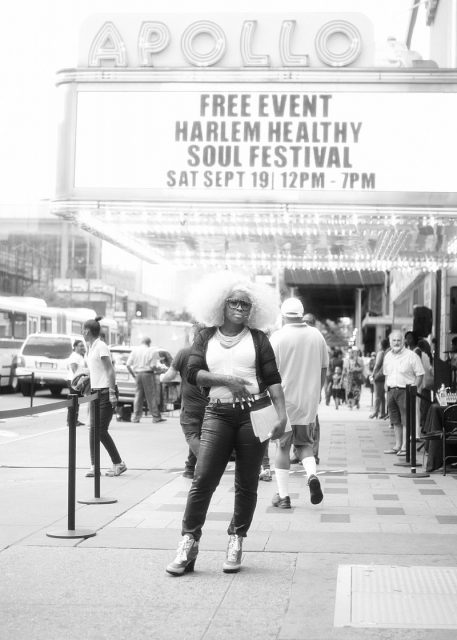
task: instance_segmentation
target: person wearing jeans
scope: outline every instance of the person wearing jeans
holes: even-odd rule
[[[372,378],[375,390],[375,404],[373,413],[368,417],[373,418],[377,418],[384,419],[386,416],[386,402],[385,381],[385,377],[383,373],[383,363],[386,352],[389,347],[389,340],[385,338],[381,340],[381,348],[377,353],[374,368],[372,374]]]
[[[103,388],[98,391],[100,391],[100,400],[99,404],[100,408],[99,420],[100,442],[105,448],[112,461],[113,465],[121,465],[122,461],[115,444],[108,430],[114,411],[113,406],[110,400],[109,388]],[[95,405],[92,401],[90,408],[90,454],[92,469],[94,465],[95,429]],[[99,390],[97,389],[91,388],[91,394]],[[88,472],[87,476],[91,477]]]
[[[267,336],[256,327],[275,323],[277,304],[272,290],[230,272],[215,273],[205,279],[192,301],[194,316],[208,326],[200,331],[194,341],[188,364],[188,381],[204,388],[209,396],[203,422],[195,475],[188,496],[182,524],[182,537],[174,560],[165,569],[170,575],[179,576],[193,569],[198,552],[199,542],[212,496],[234,451],[235,455],[235,477],[234,510],[227,532],[229,536],[226,558],[222,568],[225,573],[236,573],[241,569],[242,542],[250,527],[256,506],[260,467],[268,441],[262,442],[254,435],[250,417],[250,408],[274,403],[278,418],[271,428],[270,437],[274,439],[280,437],[284,431],[287,420],[284,397],[273,351]]]
[[[228,536],[246,537],[256,508],[259,471],[268,441],[260,442],[253,432],[250,417],[250,410],[271,403],[266,395],[265,398],[254,400],[251,405],[236,403],[209,402],[205,414],[198,460],[198,474],[205,482],[192,484],[183,520],[183,535],[188,535],[199,541],[211,498],[219,483],[233,448],[236,452],[235,481],[235,502],[234,513],[228,528]]]
[[[134,414],[131,422],[139,423],[143,412],[143,407],[145,399],[152,417],[152,422],[157,423],[167,421],[161,415],[159,406],[160,402],[160,383],[158,377],[159,373],[165,371],[166,367],[161,364],[158,352],[151,348],[151,341],[149,337],[144,337],[140,345],[134,348],[130,354],[126,364],[127,368],[135,380],[136,386],[134,402]]]
[[[173,382],[179,373],[181,380],[181,405],[180,422],[183,433],[189,448],[188,455],[182,475],[187,478],[193,479],[200,446],[201,429],[207,401],[206,397],[198,387],[189,383],[187,379],[187,372],[188,362],[191,351],[191,347],[183,347],[175,356],[167,372],[159,376],[162,383]],[[196,334],[203,326],[197,324],[192,327],[191,338],[195,336]]]
[[[113,467],[106,472],[106,476],[117,476],[124,472],[128,469],[120,456],[116,446],[108,431],[117,401],[117,393],[115,381],[115,374],[109,349],[105,342],[100,339],[100,318],[84,322],[84,336],[89,347],[87,358],[91,388],[91,392],[100,391],[100,416],[99,420],[100,432],[100,440],[111,459]],[[90,412],[90,431],[89,435],[91,464],[91,469],[86,473],[86,477],[94,477],[95,419],[95,406],[92,402]]]

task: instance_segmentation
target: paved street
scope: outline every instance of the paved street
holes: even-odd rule
[[[91,505],[76,504],[76,527],[96,532],[92,538],[71,540],[47,537],[46,532],[67,529],[67,434],[64,410],[0,423],[0,469],[2,490],[0,500],[1,639],[97,639],[114,637],[202,640],[230,639],[326,640],[363,638],[433,640],[456,638],[457,552],[457,476],[435,472],[427,478],[398,477],[409,470],[394,466],[398,458],[382,453],[393,441],[388,422],[368,419],[370,396],[365,389],[360,411],[321,406],[321,444],[319,472],[325,495],[322,505],[312,506],[300,467],[292,466],[291,510],[278,510],[269,505],[276,483],[260,483],[258,505],[253,525],[244,546],[243,569],[239,574],[227,575],[221,572],[233,499],[233,470],[230,464],[212,501],[194,573],[176,579],[165,574],[164,567],[172,559],[180,534],[180,523],[190,481],[180,476],[186,452],[177,414],[158,426],[145,419],[139,424],[113,422],[111,431],[129,471],[117,478],[101,478],[101,495],[118,499],[115,504]],[[89,462],[87,426],[77,429],[77,500],[93,496],[93,481],[84,477]],[[1,395],[2,410],[18,399],[18,406],[24,406],[22,397]],[[107,454],[102,450],[102,466],[108,466]]]

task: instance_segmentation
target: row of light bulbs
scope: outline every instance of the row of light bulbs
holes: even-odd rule
[[[374,271],[383,271],[395,268],[404,268],[434,271],[454,263],[456,255],[448,255],[439,260],[431,258],[397,256],[400,244],[405,241],[407,234],[396,230],[394,237],[387,229],[375,254],[355,253],[350,256],[351,265],[347,266],[348,255],[318,254],[295,255],[277,252],[275,256],[262,252],[247,257],[245,253],[237,252],[220,254],[203,250],[199,252],[178,246],[171,260],[186,264],[197,264],[202,266],[231,263],[240,264],[248,261],[262,268],[298,268],[321,269],[368,269]],[[125,210],[117,215],[107,206],[96,209],[91,206],[78,210],[72,202],[73,213],[78,223],[108,240],[117,240],[118,244],[143,259],[160,263],[168,262],[172,256],[150,246],[146,239],[151,232],[151,225],[130,225],[130,235],[119,228],[120,218],[131,216],[138,217],[136,210],[130,206],[130,213]],[[247,236],[247,231],[252,237],[252,226],[234,227],[230,225],[218,226],[218,235],[233,237],[233,235]],[[285,230],[273,225],[259,231],[258,235],[280,236],[285,234]],[[318,228],[309,228],[309,222],[307,227],[297,230],[297,226],[292,226],[292,231],[304,236],[313,236],[322,233]],[[178,234],[174,225],[166,225],[160,234],[166,231],[171,237],[182,238],[182,228]],[[253,213],[254,217],[266,217],[273,218],[279,214],[269,211]],[[314,218],[321,224],[328,224],[317,214],[305,216],[301,213],[302,217]],[[197,225],[201,236],[210,235],[205,225]],[[349,229],[341,229],[341,235],[355,235],[358,231]],[[333,214],[332,220],[353,217]],[[227,216],[227,211],[217,214],[217,218]],[[430,218],[423,217],[423,223],[430,222]],[[370,216],[370,223],[372,227],[374,219]],[[383,216],[384,229],[387,221]],[[165,216],[165,211],[161,211],[161,216]],[[156,215],[153,222],[157,223]],[[149,211],[148,215],[149,221],[151,216]],[[448,223],[451,218],[445,218]],[[332,234],[327,230],[327,236]]]

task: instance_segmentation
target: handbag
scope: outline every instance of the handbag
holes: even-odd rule
[[[71,385],[81,396],[90,395],[90,378],[88,374],[84,373],[80,373],[72,380]]]

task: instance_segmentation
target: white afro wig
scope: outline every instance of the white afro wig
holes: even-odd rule
[[[208,275],[201,279],[190,292],[187,308],[197,321],[209,326],[222,326],[224,319],[225,300],[235,291],[242,291],[248,296],[252,303],[252,308],[246,324],[250,327],[265,330],[274,326],[279,313],[279,300],[277,294],[270,286],[254,282],[244,275],[229,271],[220,271]]]

